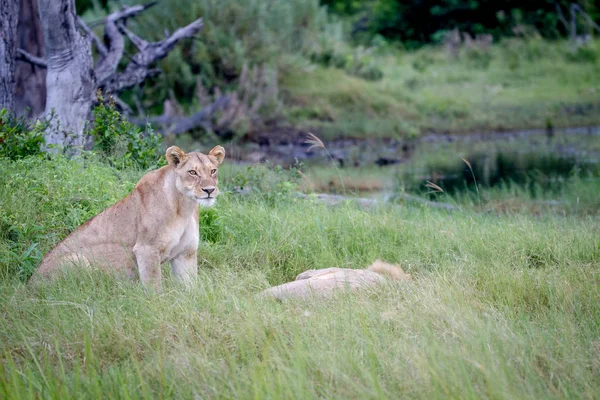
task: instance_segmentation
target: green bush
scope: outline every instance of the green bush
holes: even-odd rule
[[[418,72],[420,73],[424,73],[428,68],[430,66],[434,64],[436,60],[430,55],[426,53],[422,52],[417,56],[416,56],[412,63],[412,67]]]
[[[35,155],[41,154],[43,145],[45,144],[44,133],[47,126],[47,121],[43,120],[39,120],[32,124],[23,117],[17,118],[13,116],[5,109],[0,109],[0,157],[6,157],[13,160]]]
[[[188,100],[194,97],[198,79],[208,88],[220,87],[227,88],[234,86],[245,64],[250,66],[279,62],[282,55],[307,56],[323,41],[333,43],[344,42],[344,30],[341,24],[330,19],[325,8],[320,5],[318,0],[277,0],[268,2],[253,0],[173,0],[169,2],[160,3],[129,23],[132,30],[146,40],[163,40],[165,30],[172,32],[198,18],[203,18],[204,26],[197,39],[182,42],[160,64],[163,73],[159,79],[144,86],[148,106],[160,106],[172,90],[178,98]],[[94,14],[92,18],[103,17],[102,12]],[[130,5],[139,2],[127,0]]]
[[[144,132],[124,119],[116,109],[112,97],[109,100],[108,104],[104,104],[104,99],[99,95],[99,104],[93,109],[94,120],[89,133],[92,137],[94,142],[94,150],[98,151],[112,166],[123,169],[124,168],[136,167],[149,170],[166,164],[162,153],[162,137],[154,132],[149,124]]]
[[[539,35],[534,34],[524,38],[511,38],[502,40],[500,47],[502,51],[502,57],[511,70],[516,70],[526,63],[534,63],[540,60],[547,59],[554,59],[557,55],[557,46],[541,38]]]
[[[373,57],[368,54],[373,50],[371,49],[366,50],[361,47],[354,49],[344,43],[332,43],[329,41],[324,41],[312,49],[309,55],[311,61],[322,65],[341,69],[350,75],[356,76],[366,80],[376,81],[382,79],[384,75],[382,70],[377,66]]]
[[[595,63],[598,59],[598,53],[594,47],[590,46],[579,46],[575,51],[571,51],[567,52],[566,59],[571,62],[578,63]]]
[[[466,54],[467,64],[472,67],[477,69],[486,70],[488,69],[493,59],[491,52],[486,50],[474,47],[466,50]]]

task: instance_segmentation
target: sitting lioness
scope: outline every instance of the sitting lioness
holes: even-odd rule
[[[96,266],[102,269],[126,273],[134,279],[138,274],[142,284],[160,289],[161,283],[161,263],[169,261],[174,275],[178,280],[186,282],[197,277],[197,251],[199,239],[198,205],[208,207],[214,205],[218,192],[218,168],[226,155],[222,146],[216,146],[207,155],[197,152],[185,153],[179,148],[174,146],[167,149],[166,154],[168,165],[145,174],[136,185],[132,193],[80,226],[46,255],[36,271],[36,275],[48,277],[65,265]]]

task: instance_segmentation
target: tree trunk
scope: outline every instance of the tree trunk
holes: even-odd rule
[[[46,88],[47,92],[46,105],[46,115],[53,115],[52,126],[46,134],[46,144],[70,145],[80,147],[85,144],[84,129],[90,115],[94,92],[96,87],[91,48],[91,40],[89,36],[83,36],[78,29],[74,0],[39,0],[39,8],[44,36],[47,65]]]
[[[14,112],[14,94],[15,72],[15,68],[17,45],[17,27],[19,4],[19,0],[0,0],[0,109],[6,108]]]
[[[126,20],[135,16],[153,6],[156,2],[133,6],[125,6],[107,16],[105,23],[105,34],[103,43],[84,21],[76,16],[74,0],[37,0],[44,41],[45,59],[34,53],[39,53],[34,45],[38,36],[35,22],[29,27],[30,38],[24,33],[26,39],[31,39],[32,47],[27,48],[27,44],[15,52],[19,60],[31,64],[33,68],[46,68],[46,85],[45,114],[51,118],[50,125],[46,132],[46,144],[81,147],[87,144],[87,139],[84,134],[85,127],[90,118],[95,92],[98,88],[115,96],[123,90],[141,83],[149,77],[156,75],[160,71],[150,66],[165,57],[180,40],[192,37],[202,29],[203,25],[202,19],[198,19],[186,26],[178,29],[171,35],[158,42],[147,42],[128,30],[125,25]],[[123,71],[119,71],[118,66],[124,51],[124,35],[127,36],[139,50]],[[35,21],[33,17],[34,7],[24,6],[22,16],[24,21]],[[94,69],[92,53],[92,41],[100,54],[98,65]],[[20,0],[0,0],[0,4],[7,2]],[[8,57],[10,61],[14,60],[14,56]],[[30,91],[24,88],[22,94]],[[3,13],[6,6],[2,5]],[[22,0],[28,2],[36,0]]]
[[[24,115],[30,118],[34,118],[39,116],[44,112],[46,97],[46,69],[24,61],[17,61],[16,68],[16,79],[14,107],[16,115]],[[19,48],[22,49],[35,56],[43,59],[45,57],[44,48],[44,41],[39,13],[37,0],[21,0],[17,32]]]

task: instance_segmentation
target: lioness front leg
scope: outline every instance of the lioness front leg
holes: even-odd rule
[[[136,244],[133,249],[139,273],[140,280],[145,287],[153,287],[157,290],[161,289],[161,283],[160,254],[156,249],[148,245],[138,245]]]
[[[176,278],[179,282],[185,283],[189,283],[194,281],[197,277],[197,249],[190,249],[183,252],[176,257],[171,260],[172,273]]]

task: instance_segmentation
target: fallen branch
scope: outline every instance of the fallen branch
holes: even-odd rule
[[[212,131],[212,120],[216,113],[228,107],[230,100],[230,96],[225,95],[220,97],[213,103],[205,107],[200,111],[190,116],[171,116],[165,115],[149,118],[130,118],[129,121],[137,125],[144,125],[148,123],[155,125],[161,126],[163,135],[179,135],[200,127],[207,131]]]

